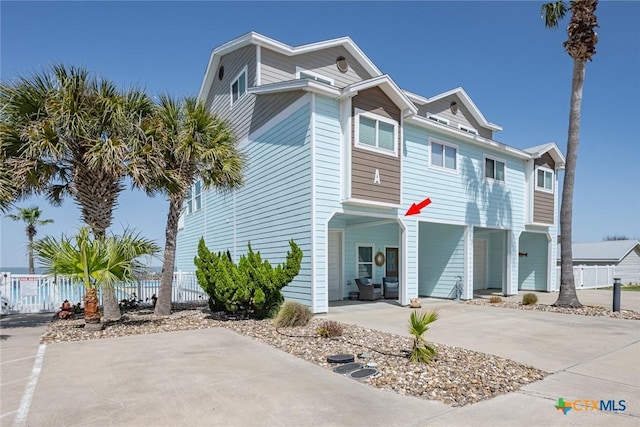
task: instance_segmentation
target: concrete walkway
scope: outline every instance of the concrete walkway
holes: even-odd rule
[[[2,319],[2,334],[10,336],[2,341],[2,425],[57,426],[147,426],[410,426],[443,425],[506,426],[523,425],[638,426],[640,422],[640,322],[477,306],[425,299],[423,308],[440,308],[441,316],[426,335],[430,340],[503,356],[552,372],[550,376],[517,392],[460,408],[379,390],[344,377],[224,329],[187,331],[48,345],[34,392],[23,421],[15,422],[21,399],[27,389],[42,327],[8,328]],[[328,318],[405,335],[410,309],[380,302],[332,308]],[[567,400],[626,400],[626,411],[620,413],[571,411],[565,416],[553,407],[560,396]]]

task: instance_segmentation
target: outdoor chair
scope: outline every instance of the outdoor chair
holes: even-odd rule
[[[397,277],[383,277],[384,299],[399,299],[399,283]]]
[[[371,283],[371,279],[367,278],[356,278],[355,281],[358,287],[359,291],[359,300],[363,300],[372,301],[382,298],[382,288],[377,288]]]

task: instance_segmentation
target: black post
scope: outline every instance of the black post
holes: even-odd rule
[[[613,291],[613,311],[616,312],[620,312],[620,308],[621,286],[621,279],[619,278],[614,278]]]

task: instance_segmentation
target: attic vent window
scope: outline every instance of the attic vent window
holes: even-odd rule
[[[220,66],[218,73],[218,77],[220,81],[223,79],[224,75],[224,66]]]
[[[459,125],[459,129],[470,134],[477,135],[478,135],[478,131],[475,129],[470,127],[462,126],[464,125]]]
[[[454,101],[453,100],[450,104],[450,109],[451,113],[455,115],[458,111],[458,107],[456,102]]]
[[[338,56],[336,60],[336,64],[337,68],[340,72],[345,73],[348,71],[348,63],[345,57],[341,56]]]
[[[449,125],[449,120],[446,119],[433,114],[427,113],[427,118],[438,123],[446,125]]]

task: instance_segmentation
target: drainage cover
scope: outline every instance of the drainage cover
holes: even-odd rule
[[[354,355],[352,354],[336,354],[338,355],[333,355],[327,356],[327,362],[332,363],[345,363],[354,362]]]
[[[360,380],[368,378],[377,374],[378,374],[378,370],[373,368],[362,368],[364,369],[359,369],[349,373],[348,376],[353,379]]]
[[[334,372],[341,374],[346,374],[348,373],[362,368],[362,364],[354,362],[350,362],[352,363],[348,363],[340,365],[333,369]]]

